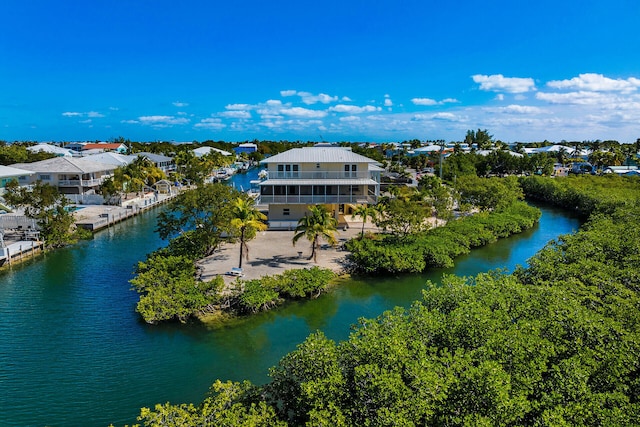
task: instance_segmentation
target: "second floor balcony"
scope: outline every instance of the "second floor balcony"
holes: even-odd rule
[[[103,183],[103,178],[97,178],[93,179],[89,179],[69,180],[58,180],[58,186],[63,186],[86,187],[90,187],[99,186]]]
[[[268,179],[298,179],[315,180],[338,179],[371,179],[379,182],[378,175],[367,171],[314,171],[310,172],[294,171],[278,171],[268,170]]]
[[[344,204],[375,204],[377,201],[377,197],[372,194],[368,195],[347,194],[343,195],[259,195],[256,203],[261,204]]]

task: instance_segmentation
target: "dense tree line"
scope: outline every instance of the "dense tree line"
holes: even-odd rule
[[[434,228],[427,231],[405,235],[401,237],[391,234],[383,234],[364,239],[352,240],[347,243],[347,249],[351,252],[349,257],[354,264],[354,270],[370,274],[379,273],[421,272],[430,268],[443,267],[452,267],[457,256],[468,253],[472,248],[479,247],[532,227],[539,219],[540,211],[522,202],[515,202],[510,205],[493,212],[480,213],[448,222],[445,226]]]
[[[270,371],[271,381],[263,386],[217,381],[201,404],[166,404],[142,410],[139,421],[146,426],[191,425],[333,425],[337,426],[428,425],[466,426],[473,425],[536,426],[604,425],[621,426],[640,425],[640,212],[637,195],[631,189],[626,206],[617,206],[616,196],[594,207],[590,219],[580,231],[550,244],[512,275],[492,271],[470,278],[444,277],[440,286],[428,283],[422,299],[408,308],[396,308],[374,319],[362,319],[347,341],[335,343],[319,332],[312,335]],[[586,183],[578,193],[587,198],[592,190]],[[577,185],[568,179],[558,181],[559,188]]]
[[[27,143],[15,143],[9,144],[0,140],[0,165],[9,165],[17,163],[30,163],[55,157],[55,154],[45,152],[41,151],[37,152],[32,152],[26,148],[35,144]]]

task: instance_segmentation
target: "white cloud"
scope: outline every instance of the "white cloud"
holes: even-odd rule
[[[299,92],[297,93],[301,98],[303,103],[310,105],[320,102],[320,103],[327,104],[332,102],[336,102],[339,98],[336,96],[331,96],[323,93],[317,94],[319,95],[314,95],[308,92]]]
[[[158,115],[152,116],[142,116],[138,118],[138,123],[155,127],[167,127],[175,125],[183,125],[189,123],[189,119],[183,117],[179,117]]]
[[[628,92],[635,91],[640,85],[640,79],[635,78],[623,79],[613,79],[605,77],[601,74],[589,73],[585,73],[568,80],[549,81],[546,86],[558,89],[566,89],[582,91],[617,91]]]
[[[384,101],[384,106],[389,107],[393,106],[393,103],[391,99],[387,98]]]
[[[504,94],[497,94],[495,98],[495,99],[499,101],[503,101],[505,99]]]
[[[232,110],[228,111],[222,112],[218,114],[219,116],[228,118],[245,119],[249,119],[251,118],[251,114],[247,111],[241,110]]]
[[[176,107],[180,107],[178,108],[185,107],[186,107],[190,104],[183,102],[182,102],[176,101],[178,102],[174,102],[171,104],[175,106]]]
[[[225,107],[228,110],[247,110],[251,109],[251,106],[248,104],[230,104]]]
[[[414,98],[410,101],[415,105],[426,106],[443,105],[447,103],[459,103],[458,99],[452,98],[446,98],[440,101],[434,100],[436,99],[426,98]]]
[[[338,119],[342,122],[360,122],[360,117],[356,116],[345,116]]]
[[[534,79],[530,78],[505,77],[501,74],[491,75],[482,75],[478,74],[471,76],[475,83],[479,83],[481,90],[498,92],[519,93],[527,92],[535,89]]]
[[[410,100],[414,105],[429,106],[437,105],[438,103],[436,100],[428,98],[414,98]]]
[[[369,106],[363,106],[363,107],[347,105],[341,104],[328,108],[330,112],[331,111],[342,113],[357,114],[368,112],[372,112],[381,111],[381,107]]]
[[[346,102],[352,102],[352,99],[348,98],[350,97],[344,96],[341,99],[341,101]]]
[[[549,93],[539,92],[535,95],[537,99],[549,102],[553,104],[565,104],[588,105],[595,105],[607,103],[612,99],[608,95],[596,92],[584,91],[577,91],[579,92],[556,93]]]
[[[310,118],[321,118],[327,115],[326,111],[313,110],[300,107],[294,107],[290,108],[284,108],[280,110],[280,113],[286,115],[295,117]]]
[[[534,106],[529,106],[513,104],[505,107],[493,108],[487,109],[488,111],[504,113],[509,114],[539,114],[545,112],[542,109]]]
[[[88,112],[66,112],[62,113],[63,116],[68,117],[82,117],[97,118],[101,118],[105,117],[105,115],[98,112],[92,111]]]
[[[225,128],[227,126],[223,123],[222,123],[221,119],[215,118],[205,118],[207,119],[203,119],[198,123],[194,125],[195,128],[206,129],[210,129],[217,130]]]
[[[315,95],[309,92],[292,90],[283,90],[279,93],[283,97],[288,97],[296,95],[300,96],[303,103],[310,105],[315,104],[319,102],[325,104],[338,101],[338,97],[322,93]]]
[[[415,121],[420,121],[441,120],[450,121],[455,122],[464,120],[463,118],[455,114],[447,112],[438,112],[440,113],[428,114],[417,114],[413,115],[412,120]]]
[[[460,121],[461,119],[460,117],[452,113],[444,112],[440,112],[442,113],[436,113],[432,115],[432,119],[440,120],[453,121]]]

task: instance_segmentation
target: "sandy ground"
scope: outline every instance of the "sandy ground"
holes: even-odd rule
[[[286,270],[308,268],[315,266],[331,269],[338,272],[344,271],[347,252],[341,249],[342,245],[348,240],[358,235],[362,229],[362,222],[360,218],[346,217],[349,226],[347,230],[339,229],[336,235],[338,243],[335,247],[329,246],[324,240],[320,240],[320,249],[317,255],[317,265],[312,259],[308,260],[311,253],[311,243],[303,237],[293,247],[292,240],[294,231],[267,231],[259,233],[256,238],[248,242],[249,250],[249,260],[243,259],[242,268],[245,280],[254,279],[269,275],[280,274]],[[221,274],[228,284],[236,278],[225,274],[239,265],[239,244],[226,244],[218,251],[198,263],[202,271],[201,279],[206,282]],[[364,230],[377,231],[375,226],[367,222]]]

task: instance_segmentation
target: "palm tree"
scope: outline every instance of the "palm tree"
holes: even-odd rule
[[[363,239],[364,235],[364,230],[365,224],[368,218],[373,220],[377,212],[374,205],[363,204],[355,208],[352,215],[358,216],[362,218],[363,222],[360,239]]]
[[[232,227],[239,231],[240,249],[239,268],[242,268],[243,252],[248,261],[249,251],[247,241],[255,237],[256,232],[266,230],[268,226],[263,222],[268,218],[253,206],[253,201],[238,197],[234,203],[232,210],[233,218],[230,223]]]
[[[332,245],[336,244],[337,240],[335,236],[337,229],[337,221],[322,205],[316,205],[309,208],[311,213],[300,219],[294,231],[296,233],[293,238],[293,246],[302,236],[306,236],[308,240],[312,243],[312,251],[308,260],[313,258],[315,263],[317,263],[317,252],[318,240],[321,237]]]

